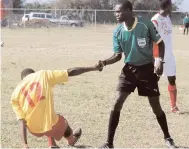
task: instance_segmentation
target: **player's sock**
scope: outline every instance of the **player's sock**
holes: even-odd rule
[[[166,139],[171,137],[170,136],[168,129],[167,121],[165,113],[163,112],[161,116],[158,117],[157,115],[156,118],[157,116],[157,120],[164,134],[164,138]]]
[[[176,102],[177,94],[177,90],[176,85],[168,85],[168,89],[170,96],[171,108],[177,107],[176,106]]]
[[[115,131],[117,127],[119,122],[120,112],[121,111],[111,111],[110,117],[109,120],[108,135],[107,142],[111,145],[113,145],[113,141],[115,133]]]
[[[57,146],[57,145],[55,141],[52,137],[48,137],[48,147]]]

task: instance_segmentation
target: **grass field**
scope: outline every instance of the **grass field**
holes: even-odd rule
[[[14,89],[20,80],[20,72],[23,68],[30,67],[35,70],[46,69],[65,69],[77,66],[90,66],[95,64],[98,60],[110,57],[112,54],[112,32],[114,27],[107,26],[103,26],[96,29],[92,28],[88,28],[70,29],[66,28],[56,29],[2,29],[2,38],[5,43],[5,47],[1,49],[1,55],[2,68],[1,77],[2,81],[1,92],[1,144],[3,148],[18,148],[22,147],[17,121],[10,105],[10,98]],[[82,127],[83,134],[76,147],[98,147],[102,145],[106,139],[109,115],[111,107],[114,102],[115,91],[117,84],[118,76],[124,64],[123,60],[113,65],[106,67],[103,72],[91,72],[76,77],[70,78],[66,85],[59,85],[55,87],[54,92],[55,108],[57,112],[63,114],[73,128]],[[142,97],[138,97],[136,92],[127,99],[123,108],[119,125],[116,134],[114,147],[125,148],[163,148],[165,147],[162,133],[154,115],[151,110],[147,99]],[[176,115],[170,112],[169,96],[167,90],[167,81],[165,77],[160,80],[161,100],[162,107],[166,112],[171,135],[175,139],[175,143],[180,147],[185,148],[189,148],[189,88],[189,47],[189,36],[184,36],[178,33],[178,28],[173,36],[174,52],[176,58],[177,70],[178,104],[182,114]],[[28,142],[30,147],[47,147],[47,137],[38,138],[31,136],[28,132]],[[63,138],[58,144],[62,147],[67,147],[66,142]]]

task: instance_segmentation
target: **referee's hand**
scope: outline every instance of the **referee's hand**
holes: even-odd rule
[[[100,61],[95,65],[95,66],[97,70],[102,71],[103,70],[103,66]]]
[[[103,61],[100,60],[97,65],[98,65],[99,71],[102,71],[104,66]]]

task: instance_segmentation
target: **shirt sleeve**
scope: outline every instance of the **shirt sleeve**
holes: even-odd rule
[[[154,19],[151,20],[157,30],[158,30],[158,21]]]
[[[119,41],[117,35],[117,31],[114,31],[113,36],[113,49],[114,53],[122,53],[122,49]]]
[[[159,44],[162,40],[162,39],[157,30],[153,23],[150,21],[149,26],[149,30],[151,38],[156,44]]]
[[[19,95],[18,97],[14,91],[11,97],[11,103],[14,113],[16,114],[17,120],[21,119],[25,119],[25,115],[20,105],[19,100]]]
[[[67,70],[56,70],[52,71],[48,70],[47,72],[46,70],[46,73],[48,77],[49,82],[53,85],[64,83],[68,82],[68,74]]]

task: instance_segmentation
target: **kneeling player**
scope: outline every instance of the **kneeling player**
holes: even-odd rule
[[[55,140],[59,141],[64,136],[67,140],[69,145],[73,146],[77,142],[80,137],[82,132],[80,128],[73,132],[71,128],[68,123],[64,117],[55,113],[54,107],[52,87],[57,84],[64,83],[68,81],[68,77],[73,76],[79,75],[86,72],[99,70],[99,65],[92,67],[82,67],[74,68],[62,71],[60,70],[51,71],[49,70],[41,70],[37,72],[29,68],[25,69],[21,72],[21,77],[22,81],[16,88],[13,93],[11,99],[11,103],[14,111],[19,121],[21,137],[23,142],[24,148],[28,148],[27,137],[27,133],[26,129],[30,130],[30,133],[37,137],[46,136],[48,137],[48,146],[57,148],[58,147]]]

